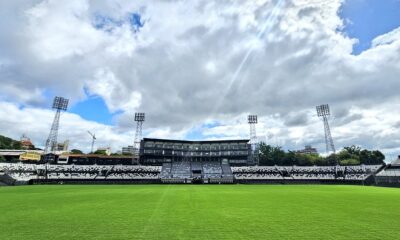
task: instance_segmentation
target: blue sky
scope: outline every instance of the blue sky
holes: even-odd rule
[[[99,13],[95,15],[93,23],[93,26],[98,29],[101,29],[108,32],[112,31],[113,29],[117,27],[121,27],[125,23],[130,25],[133,32],[138,32],[143,27],[145,23],[142,19],[140,14],[138,13],[130,13],[125,17],[127,18],[119,19],[115,19],[111,17]]]
[[[219,135],[210,135],[204,136],[203,131],[204,129],[217,127],[222,125],[220,123],[216,121],[214,122],[206,123],[201,125],[201,127],[194,128],[192,129],[186,134],[185,139],[192,140],[196,140],[203,139],[206,137],[210,138],[215,137],[215,138],[222,137],[224,136]]]
[[[391,31],[400,26],[400,0],[347,0],[343,6],[340,14],[343,19],[349,20],[344,30],[345,33],[350,37],[359,39],[359,43],[354,46],[353,50],[353,54],[357,55],[371,46],[371,41],[378,36]]]
[[[92,96],[83,101],[79,102],[71,107],[68,111],[72,113],[75,113],[79,115],[83,118],[89,120],[99,122],[104,124],[111,125],[113,124],[113,117],[119,112],[115,113],[110,113],[105,103],[101,97],[97,96]]]

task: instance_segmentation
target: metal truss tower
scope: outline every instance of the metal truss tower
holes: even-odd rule
[[[336,153],[335,147],[333,142],[333,138],[332,138],[330,129],[327,116],[330,116],[330,111],[329,106],[328,104],[324,104],[316,107],[318,117],[321,117],[323,119],[325,135],[326,150],[326,154],[327,153],[331,152]]]
[[[137,162],[135,163],[139,164],[139,158],[140,144],[142,136],[142,127],[143,123],[145,120],[145,113],[135,113],[135,117],[134,119],[136,123],[136,130],[134,142],[134,143],[133,162]]]
[[[256,129],[256,125],[258,122],[257,115],[249,115],[248,117],[248,121],[250,128],[250,141],[252,153],[253,163],[255,162],[258,166],[258,154],[255,154],[257,146],[257,140]]]
[[[52,125],[49,135],[46,141],[45,149],[44,153],[46,154],[55,152],[57,147],[57,141],[59,125],[61,111],[66,111],[67,109],[69,100],[61,97],[55,97],[54,99],[52,108],[56,110],[55,116]]]
[[[89,153],[93,154],[94,152],[93,153],[94,149],[94,144],[96,139],[97,139],[95,135],[96,134],[94,134],[89,131],[88,130],[88,134],[92,137],[91,150],[91,152]]]

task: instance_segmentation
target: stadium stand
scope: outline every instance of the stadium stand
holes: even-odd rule
[[[162,165],[162,169],[160,175],[161,178],[171,178],[171,171],[172,167],[171,163],[165,163]]]
[[[213,183],[298,183],[316,182],[320,183],[339,182],[348,183],[365,184],[367,179],[372,178],[376,176],[376,182],[382,185],[391,185],[400,183],[400,161],[394,163],[385,167],[381,165],[335,166],[268,166],[230,167],[228,162],[219,162],[215,161],[205,162],[192,162],[185,161],[181,162],[165,163],[161,166],[115,165],[61,165],[39,164],[5,163],[0,163],[0,181],[9,183],[12,183],[12,179],[19,184],[32,182],[35,183],[58,183],[62,182],[91,183],[101,182],[107,183],[130,182],[153,183],[190,183],[194,182]]]
[[[223,183],[233,183],[233,174],[231,168],[227,162],[223,162],[221,163],[222,173],[222,177]]]
[[[205,178],[207,182],[208,181],[216,179],[220,179],[222,174],[222,170],[221,166],[219,162],[206,162],[203,164],[204,180]]]
[[[18,181],[23,181],[27,182],[31,180],[46,182],[71,181],[109,181],[111,182],[123,180],[128,182],[131,180],[138,180],[150,182],[160,179],[160,173],[161,167],[155,166],[138,166],[116,165],[46,165],[24,164],[4,163],[0,163],[0,173],[4,173]]]
[[[2,173],[4,174],[0,174],[0,186],[8,186],[15,185],[16,180],[11,177],[7,174]]]
[[[176,162],[172,163],[172,167],[171,172],[172,178],[182,179],[186,179],[191,178],[191,167],[190,162],[186,162]]]
[[[167,163],[163,164],[160,176],[162,183],[190,183],[194,182],[215,183],[233,183],[233,175],[229,163],[212,162],[189,162],[186,161],[182,162],[175,162],[171,164]]]
[[[250,181],[261,182],[275,181],[282,182],[300,182],[315,181],[319,182],[328,181],[364,181],[371,175],[377,172],[382,166],[380,165],[361,165],[359,166],[299,166],[285,167],[281,166],[259,167],[232,167],[232,171],[235,178],[238,182],[252,182]]]
[[[376,174],[375,179],[375,181],[376,185],[385,186],[389,186],[400,187],[400,156],[398,156],[397,160],[386,166],[383,170]]]

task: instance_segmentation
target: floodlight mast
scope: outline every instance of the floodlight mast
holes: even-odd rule
[[[260,164],[258,162],[258,156],[259,155],[255,154],[257,146],[256,125],[258,122],[257,115],[248,115],[248,122],[250,129],[250,140],[251,150],[252,154],[251,155],[253,159],[253,164],[255,163],[256,165]]]
[[[136,129],[134,142],[133,155],[133,163],[140,164],[139,159],[140,147],[140,143],[142,136],[142,127],[143,123],[145,120],[145,113],[135,113],[135,117],[134,120],[136,123]]]
[[[57,147],[57,141],[59,125],[60,119],[61,111],[66,111],[67,109],[69,100],[62,97],[55,96],[53,103],[52,108],[56,110],[55,116],[52,125],[48,138],[47,137],[44,153],[46,154],[55,152]]]
[[[91,137],[92,137],[91,152],[93,154],[94,147],[94,143],[96,139],[95,134],[94,134],[89,131],[88,132]]]
[[[335,147],[333,142],[333,138],[332,138],[330,129],[327,117],[330,116],[330,111],[329,106],[328,104],[324,104],[316,107],[318,117],[321,117],[323,121],[324,125],[325,139],[326,149],[326,153],[328,153],[331,151],[334,153],[336,153]]]

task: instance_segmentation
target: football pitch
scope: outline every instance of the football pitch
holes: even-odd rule
[[[353,239],[400,239],[400,189],[356,186],[301,185],[36,185],[38,186],[0,187],[0,239],[193,239]]]

